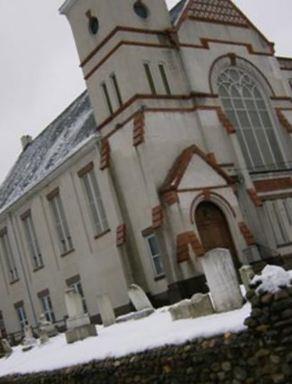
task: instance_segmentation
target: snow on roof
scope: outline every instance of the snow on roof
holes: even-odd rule
[[[87,92],[84,92],[53,122],[21,153],[18,159],[3,183],[0,188],[0,212],[5,210],[9,206],[20,198],[35,185],[42,180],[58,166],[65,161],[74,150],[81,147],[83,143],[85,144],[90,136],[94,135],[96,131],[96,125]]]
[[[281,289],[281,287],[286,287],[292,285],[292,278],[291,273],[286,271],[282,268],[277,266],[271,265],[267,265],[263,270],[261,274],[254,277],[251,283],[254,285],[258,285],[256,291],[257,292],[266,292],[275,293]]]

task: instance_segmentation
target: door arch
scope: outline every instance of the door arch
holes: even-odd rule
[[[201,240],[203,246],[206,252],[216,248],[225,248],[230,250],[236,268],[240,268],[240,264],[233,239],[227,220],[224,214],[220,208],[215,204],[211,202],[204,201],[199,204],[196,210],[195,217],[197,227]]]

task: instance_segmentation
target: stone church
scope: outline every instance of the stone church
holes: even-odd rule
[[[221,247],[230,249],[236,266],[270,261],[292,266],[292,59],[275,57],[273,45],[230,0],[182,0],[169,12],[164,0],[66,0],[60,11],[70,22],[88,89],[36,138],[22,137],[23,151],[0,189],[0,327],[4,333],[19,332],[26,323],[36,326],[41,312],[50,320],[60,324],[66,315],[64,293],[66,287],[73,287],[82,295],[84,307],[95,322],[100,318],[96,296],[104,293],[109,296],[117,315],[130,311],[127,289],[132,282],[141,285],[156,306],[207,290],[200,260],[211,249]]]

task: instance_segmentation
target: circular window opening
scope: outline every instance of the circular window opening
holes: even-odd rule
[[[92,15],[89,19],[89,29],[91,33],[95,35],[95,33],[96,35],[99,29],[99,22],[97,18],[93,16]]]
[[[148,17],[149,13],[149,11],[147,7],[140,1],[136,1],[136,2],[133,7],[136,14],[140,17],[144,19],[146,19]]]

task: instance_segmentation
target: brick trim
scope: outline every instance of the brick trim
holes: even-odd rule
[[[126,224],[122,224],[118,226],[116,230],[116,243],[117,247],[121,247],[122,246],[126,243],[127,239],[127,228]]]
[[[205,251],[200,241],[194,231],[188,231],[177,235],[177,248],[176,252],[177,256],[177,262],[180,263],[185,262],[190,260],[190,247],[194,252],[196,256],[200,257],[204,255]]]
[[[94,164],[95,163],[91,162],[89,163],[77,172],[78,176],[81,178],[94,169]]]
[[[108,140],[106,139],[101,141],[101,151],[100,166],[100,170],[104,170],[110,167],[111,151],[110,145]]]
[[[178,194],[176,190],[171,190],[173,191],[167,191],[163,193],[162,198],[164,203],[169,206],[173,205],[179,202],[179,199]]]
[[[73,276],[65,280],[66,285],[69,287],[78,282],[81,281],[79,273],[78,275]]]
[[[37,293],[38,298],[42,299],[41,298],[51,295],[50,294],[49,289],[45,289]]]
[[[133,145],[136,147],[145,142],[145,115],[143,112],[139,112],[135,115],[133,123],[134,128],[133,129]]]
[[[21,220],[25,221],[27,218],[31,216],[31,209],[26,210],[24,213],[23,212],[20,216]]]
[[[255,238],[254,237],[252,233],[249,228],[245,222],[240,222],[238,224],[240,231],[243,236],[245,240],[247,245],[250,246],[256,244]]]
[[[153,229],[158,229],[158,228],[162,227],[164,219],[163,207],[160,205],[155,207],[152,210],[152,225]]]
[[[46,196],[48,201],[50,201],[54,199],[54,198],[60,194],[60,188],[58,187],[53,190]]]
[[[292,125],[288,120],[284,114],[281,109],[276,109],[277,116],[281,125],[284,127],[289,134],[292,134]]]
[[[261,199],[258,195],[256,190],[251,188],[249,189],[247,189],[248,195],[249,193],[250,198],[255,206],[257,207],[261,207],[263,204],[262,200]]]
[[[226,130],[226,132],[230,135],[236,133],[236,130],[234,126],[229,119],[225,113],[222,108],[218,108],[217,111],[218,118],[222,125]]]
[[[262,193],[269,192],[286,189],[291,189],[292,187],[292,178],[288,177],[284,177],[282,178],[274,179],[270,179],[254,181],[255,188],[258,193]]]

